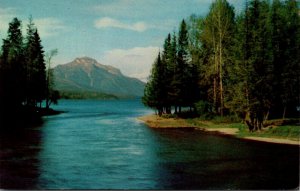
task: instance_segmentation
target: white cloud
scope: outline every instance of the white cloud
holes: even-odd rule
[[[49,17],[50,18],[46,18],[34,19],[33,21],[37,27],[38,30],[41,37],[43,38],[48,37],[55,36],[67,30],[68,30],[68,26],[67,28],[64,23],[60,20],[55,18]]]
[[[129,49],[115,49],[105,52],[105,56],[101,59],[105,65],[106,64],[111,65],[118,68],[122,71],[122,73],[128,76],[137,78],[145,82],[147,81],[148,76],[149,76],[152,65],[158,53],[160,47],[156,47],[150,46],[148,47],[137,47]]]
[[[8,27],[8,23],[12,21],[13,18],[17,16],[16,13],[15,9],[13,8],[1,8],[0,6],[0,32],[2,33],[7,32]]]
[[[60,33],[65,31],[68,29],[62,21],[58,19],[50,17],[46,18],[33,18],[33,22],[34,22],[38,30],[41,37],[44,38],[54,36],[60,34]],[[17,9],[11,8],[1,8],[0,6],[0,32],[3,38],[7,31],[9,26],[8,26],[14,17],[16,17],[22,20],[22,31],[25,36],[26,32],[28,22],[28,18],[22,19],[24,18],[17,13]]]
[[[142,32],[148,29],[149,27],[146,23],[142,22],[137,22],[132,24],[124,23],[118,20],[107,17],[105,17],[100,19],[99,19],[94,22],[94,26],[97,28],[107,28],[111,27],[114,28],[118,28],[130,30],[141,32]]]

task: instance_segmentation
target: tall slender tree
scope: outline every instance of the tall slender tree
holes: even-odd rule
[[[299,9],[297,5],[297,1],[293,0],[289,0],[284,3],[274,0],[272,7],[272,21],[273,25],[272,32],[272,43],[274,59],[274,80],[276,89],[275,94],[276,96],[274,101],[275,107],[279,109],[277,113],[281,113],[282,118],[284,118],[289,110],[291,114],[295,113],[296,105],[300,103],[299,94],[299,89],[298,87],[300,83],[299,81],[300,65],[299,67],[300,59],[300,28]]]
[[[175,80],[176,78],[175,87],[178,91],[177,94],[178,98],[177,99],[177,104],[179,107],[179,112],[181,112],[181,107],[183,106],[187,106],[187,101],[188,89],[187,84],[188,86],[188,75],[187,77],[188,71],[188,64],[189,60],[188,49],[188,35],[187,26],[185,20],[182,20],[179,30],[178,39],[177,50],[178,48],[177,59],[177,64],[175,74]]]
[[[159,83],[164,86],[165,94],[164,92],[165,96],[165,112],[169,114],[171,113],[171,107],[172,103],[171,101],[171,97],[169,93],[172,90],[171,83],[173,75],[173,70],[174,64],[172,61],[172,56],[171,41],[171,37],[170,32],[165,40],[163,52],[162,55],[162,62],[164,66],[165,71],[163,75],[164,75],[164,78],[162,82]]]
[[[147,83],[144,90],[144,95],[142,98],[144,105],[157,110],[158,114],[161,116],[163,113],[163,109],[165,105],[165,91],[166,93],[165,87],[163,84],[164,76],[165,69],[161,59],[160,52],[159,53],[153,65],[151,72],[151,74]]]
[[[26,71],[24,65],[24,53],[23,38],[21,30],[21,21],[15,17],[9,24],[8,34],[6,39],[3,40],[1,59],[2,80],[3,80],[1,89],[3,94],[1,98],[3,102],[2,104],[4,107],[15,108],[21,106],[25,99],[25,93]]]
[[[209,48],[211,56],[210,61],[211,63],[209,67],[210,73],[213,78],[213,103],[215,111],[222,116],[224,108],[224,75],[227,71],[224,71],[226,65],[229,62],[230,52],[229,52],[232,40],[234,25],[234,14],[233,7],[225,0],[217,0],[210,6],[210,11],[208,15],[205,20],[205,25],[202,38],[205,44],[205,47]]]
[[[27,31],[27,35],[25,47],[26,56],[27,80],[26,79],[27,84],[26,89],[27,87],[27,104],[31,105],[36,106],[39,101],[40,104],[45,97],[46,89],[46,73],[45,69],[46,69],[44,58],[44,53],[43,48],[41,44],[41,40],[39,36],[38,32],[32,21],[32,18],[30,17]]]
[[[52,102],[55,103],[56,103],[58,98],[59,98],[59,92],[55,90],[54,89],[54,79],[53,70],[51,67],[51,61],[54,56],[58,54],[58,50],[56,49],[54,49],[47,53],[46,54],[46,61],[47,65],[46,76],[46,107],[48,110]]]

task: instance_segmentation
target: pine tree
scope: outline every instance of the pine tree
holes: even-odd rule
[[[238,17],[233,52],[234,52],[233,59],[235,60],[235,64],[230,68],[231,86],[229,89],[229,97],[233,96],[228,102],[232,110],[244,117],[248,125],[250,130],[254,130],[261,129],[264,118],[267,114],[271,106],[272,97],[271,96],[273,75],[272,74],[273,70],[270,31],[271,26],[269,14],[269,4],[265,1],[252,0],[250,4],[246,4],[245,14]]]
[[[41,103],[42,100],[45,99],[46,85],[46,73],[45,68],[44,53],[43,48],[41,44],[41,40],[39,36],[38,32],[32,21],[32,18],[30,17],[28,26],[27,30],[26,47],[25,45],[26,56],[27,78],[26,83],[27,81],[27,104],[34,106],[37,106],[37,102]]]
[[[46,67],[44,57],[44,53],[43,48],[41,44],[41,40],[37,29],[36,30],[34,33],[34,43],[36,48],[37,54],[35,60],[36,76],[35,74],[34,78],[37,82],[35,87],[36,89],[36,95],[35,93],[36,102],[39,102],[41,107],[41,101],[45,99],[46,87],[47,89],[46,82]]]
[[[246,112],[249,107],[249,88],[250,72],[253,70],[252,65],[250,65],[248,61],[249,57],[248,50],[249,50],[248,37],[249,36],[248,31],[248,16],[247,11],[246,13],[242,13],[237,17],[236,22],[235,35],[234,33],[232,52],[233,52],[231,60],[233,61],[233,64],[229,66],[228,71],[228,75],[229,85],[227,90],[227,94],[225,98],[226,103],[231,112],[244,119]],[[246,11],[248,6],[246,5]]]
[[[166,92],[165,87],[162,82],[163,82],[164,78],[164,74],[165,70],[164,65],[161,59],[160,53],[159,53],[157,58],[153,65],[151,72],[151,74],[147,83],[144,90],[144,95],[142,98],[144,105],[157,110],[160,117],[163,113],[163,109],[165,105],[165,100]]]
[[[3,40],[1,59],[1,68],[3,76],[2,78],[3,82],[0,84],[4,86],[1,87],[3,94],[1,99],[3,103],[2,102],[3,107],[7,107],[14,108],[20,107],[25,100],[25,93],[26,71],[24,65],[24,51],[23,38],[21,30],[21,21],[16,18],[14,18],[9,24],[8,34],[6,39]]]
[[[279,41],[279,51],[275,52],[276,56],[276,65],[274,65],[276,73],[273,75],[276,75],[277,83],[279,91],[279,96],[281,100],[275,103],[282,103],[282,118],[285,118],[286,115],[296,113],[296,105],[299,105],[300,101],[299,85],[300,83],[299,79],[300,67],[300,22],[299,9],[296,0],[287,0],[284,5],[281,5],[282,8],[277,9],[277,13],[280,17],[282,23],[278,23],[276,27],[272,28],[275,35],[279,36],[280,35],[275,33],[282,30],[281,35],[275,43]],[[276,15],[276,8],[273,13]],[[281,61],[278,57],[279,54],[281,57]],[[276,22],[274,19],[274,23]],[[272,6],[275,7],[275,5]]]
[[[171,39],[171,48],[170,52],[171,52],[170,62],[172,65],[172,69],[171,67],[172,72],[172,76],[170,76],[170,88],[168,92],[168,96],[170,99],[170,104],[174,106],[175,112],[175,113],[179,112],[177,111],[178,105],[177,101],[179,94],[180,90],[179,88],[177,76],[176,74],[178,70],[178,63],[177,65],[178,57],[177,59],[178,53],[177,40],[175,32],[174,33]]]
[[[162,87],[163,85],[164,87],[165,100],[164,102],[165,108],[165,112],[169,114],[171,113],[171,104],[172,106],[171,97],[169,93],[171,91],[172,91],[171,83],[173,76],[173,70],[174,64],[172,61],[171,39],[171,35],[169,33],[166,39],[165,39],[163,52],[162,55],[162,61],[165,70],[163,76],[164,80],[160,82]]]
[[[188,91],[188,77],[187,75],[189,71],[188,70],[188,63],[189,59],[188,54],[188,35],[187,26],[185,20],[182,20],[179,31],[178,38],[177,51],[178,49],[177,58],[177,62],[175,74],[174,73],[175,78],[175,82],[173,82],[173,86],[174,84],[177,91],[177,96],[176,103],[179,107],[179,112],[181,112],[181,107],[183,106],[187,106],[187,100],[189,92]]]

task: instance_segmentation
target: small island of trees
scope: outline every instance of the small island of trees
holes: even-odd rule
[[[8,118],[12,118],[16,117],[18,120],[47,113],[53,111],[48,108],[53,101],[55,104],[59,96],[59,93],[53,89],[53,75],[50,66],[51,58],[58,52],[55,50],[51,51],[45,58],[43,47],[41,44],[41,40],[37,29],[34,24],[32,19],[30,16],[27,28],[27,33],[26,37],[23,37],[22,32],[22,23],[18,18],[14,18],[9,24],[9,26],[6,39],[3,39],[0,56],[0,96],[1,118],[1,122],[3,122]],[[42,107],[42,102],[46,99],[46,105],[44,110]],[[46,61],[49,67],[46,70]]]
[[[233,7],[225,0],[217,0],[211,4],[209,13],[204,18],[193,15],[186,21],[182,20],[178,33],[168,34],[162,50],[158,55],[153,65],[152,71],[145,88],[143,103],[157,111],[159,115],[172,113],[181,114],[184,107],[201,116],[234,116],[244,120],[251,131],[260,130],[265,120],[273,118],[299,117],[300,97],[299,91],[300,35],[300,29],[299,8],[296,0],[288,0],[284,1],[276,0],[271,1],[263,0],[256,0],[246,1],[245,9],[236,15]]]

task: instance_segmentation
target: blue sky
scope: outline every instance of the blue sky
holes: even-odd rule
[[[214,0],[0,0],[0,35],[1,39],[6,37],[8,26],[13,17],[17,17],[23,21],[23,29],[25,33],[29,15],[32,15],[33,20],[37,27],[41,37],[45,52],[57,48],[59,53],[53,60],[53,65],[68,63],[78,57],[86,56],[94,58],[103,64],[110,65],[120,68],[123,73],[130,76],[145,80],[149,73],[152,64],[167,34],[174,31],[177,32],[180,21],[184,18],[188,18],[192,14],[200,15],[204,16],[208,13],[210,5]],[[244,5],[244,0],[228,0],[238,12]]]

